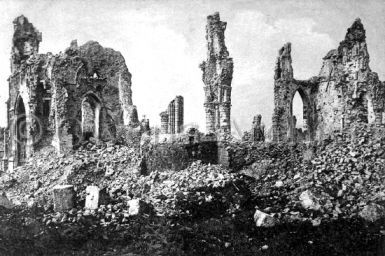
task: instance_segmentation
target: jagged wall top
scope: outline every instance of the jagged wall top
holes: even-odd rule
[[[18,17],[13,21],[14,27],[14,33],[12,43],[12,60],[14,64],[20,64],[21,61],[28,59],[32,55],[38,53],[39,49],[39,44],[42,40],[42,35],[28,20],[25,16],[22,15]]]
[[[290,80],[293,79],[292,59],[291,56],[291,44],[292,43],[288,42],[279,50],[275,69],[275,80],[280,79]]]
[[[347,33],[345,37],[345,40],[340,43],[340,47],[345,45],[348,46],[352,47],[354,42],[361,42],[365,41],[366,37],[366,32],[360,18],[357,18],[354,22],[350,28],[348,28]]]
[[[303,118],[307,133],[306,137],[310,139],[321,139],[337,130],[348,128],[358,122],[384,124],[383,116],[385,108],[385,84],[379,80],[377,73],[371,71],[369,64],[370,57],[367,48],[365,28],[358,17],[347,30],[345,37],[339,44],[337,48],[329,51],[323,59],[323,64],[319,74],[307,80],[298,80],[293,78],[293,74],[290,43],[285,44],[279,51],[275,71],[274,96],[275,106],[273,120],[273,132],[274,140],[278,141],[295,138],[295,122],[292,110],[292,101],[297,90],[302,98],[303,106]]]
[[[218,12],[216,12],[212,15],[207,16],[206,34],[206,38],[208,45],[208,57],[213,56],[220,57],[218,56],[227,57],[229,56],[225,43],[224,31],[225,31],[227,23],[220,20],[220,16]]]

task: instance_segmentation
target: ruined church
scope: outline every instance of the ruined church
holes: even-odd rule
[[[11,62],[11,74],[9,78],[9,98],[7,102],[7,126],[4,132],[3,169],[11,170],[17,166],[21,165],[39,149],[52,145],[58,153],[65,152],[88,140],[107,141],[115,138],[119,127],[144,127],[150,135],[149,119],[139,122],[136,106],[132,103],[131,75],[120,52],[104,47],[93,40],[79,47],[75,39],[66,50],[57,54],[47,53],[43,54],[39,53],[39,45],[42,40],[42,35],[23,15],[14,20],[14,33],[12,41]],[[378,75],[370,69],[365,29],[358,18],[348,30],[345,38],[336,49],[329,51],[323,59],[323,64],[319,75],[306,80],[295,79],[292,64],[290,43],[285,44],[279,51],[274,74],[274,111],[272,121],[272,140],[277,141],[320,140],[337,131],[348,129],[356,122],[372,123],[378,125],[385,123],[385,84],[379,80]],[[206,116],[206,131],[208,136],[202,137],[196,129],[184,130],[184,100],[182,96],[177,96],[160,115],[161,119],[161,141],[173,142],[175,138],[182,140],[186,131],[188,143],[199,143],[202,139],[221,142],[217,134],[229,134],[231,130],[231,98],[233,71],[233,61],[226,47],[224,34],[227,23],[220,20],[219,12],[207,17],[206,33],[207,57],[200,66],[204,85],[204,108]],[[297,120],[293,113],[293,97],[298,92],[302,99],[303,105],[304,132],[297,129]],[[265,140],[265,128],[261,122],[261,116],[257,115],[254,119],[249,139],[256,142]]]
[[[384,110],[385,96],[385,84],[379,80],[378,75],[369,68],[369,56],[366,41],[366,34],[361,20],[357,19],[347,31],[345,38],[336,49],[329,51],[323,59],[323,64],[319,75],[306,80],[295,80],[292,66],[291,49],[291,43],[285,44],[279,51],[275,69],[274,82],[274,102],[275,106],[272,121],[273,141],[297,141],[299,130],[296,127],[296,119],[293,115],[293,99],[296,92],[301,96],[303,104],[304,133],[302,137],[306,140],[319,140],[331,135],[336,131],[347,129],[357,122],[380,125],[385,122]]]
[[[42,34],[23,15],[13,20],[14,32],[12,41],[11,64],[11,74],[8,79],[9,85],[9,98],[7,102],[7,128],[4,134],[5,147],[3,160],[5,169],[11,170],[15,167],[23,164],[36,150],[48,146],[54,146],[58,152],[65,152],[83,141],[91,138],[104,141],[113,138],[119,125],[138,125],[137,109],[132,102],[131,75],[120,52],[104,47],[94,41],[90,41],[80,47],[75,40],[63,53],[55,54],[50,53],[43,54],[39,53],[39,45],[42,40]]]

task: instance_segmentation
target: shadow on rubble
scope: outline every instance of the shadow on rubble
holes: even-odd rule
[[[251,213],[242,212],[230,217],[224,217],[220,219],[208,219],[197,222],[184,223],[185,228],[189,225],[190,229],[184,228],[181,235],[183,246],[183,251],[188,255],[291,255],[295,256],[322,255],[385,255],[385,238],[380,229],[381,225],[385,225],[385,218],[375,223],[368,224],[363,220],[358,218],[332,221],[323,223],[319,226],[315,227],[309,222],[302,222],[282,224],[269,228],[256,227],[252,219]]]
[[[287,224],[280,224],[270,228],[264,228],[256,227],[252,219],[253,211],[239,209],[230,214],[212,215],[204,217],[203,212],[192,218],[176,218],[172,219],[156,216],[139,216],[131,218],[126,225],[115,225],[103,226],[85,221],[71,224],[46,226],[43,222],[39,213],[30,210],[16,209],[0,209],[0,255],[281,255],[385,255],[385,238],[381,232],[385,224],[385,218],[374,223],[367,223],[360,218],[344,219],[322,223],[315,227],[309,222],[299,222]]]
[[[181,193],[177,193],[176,196],[175,208],[179,211],[178,219],[200,220],[201,219],[219,217],[226,214],[230,214],[239,210],[247,208],[250,202],[251,194],[244,180],[239,179],[231,182],[223,187],[204,186],[193,189],[188,192],[187,196],[185,196]]]

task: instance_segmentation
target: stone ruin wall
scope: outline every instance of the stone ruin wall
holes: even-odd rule
[[[204,105],[206,116],[206,133],[213,133],[220,132],[231,133],[231,86],[233,71],[233,60],[229,56],[225,43],[224,31],[225,31],[227,23],[220,20],[219,13],[215,13],[207,17],[206,33],[207,47],[207,60],[203,62],[200,66],[203,72],[202,79],[205,85],[204,89],[205,95],[205,100]]]
[[[92,41],[78,47],[76,41],[71,42],[71,46],[62,53],[54,55],[52,53],[42,54],[38,53],[39,44],[42,40],[42,35],[23,15],[14,20],[14,31],[11,58],[11,74],[9,78],[9,98],[7,102],[7,128],[4,133],[7,146],[3,159],[4,165],[11,169],[16,166],[22,164],[21,160],[32,156],[34,152],[44,147],[53,145],[58,152],[65,152],[71,149],[84,139],[84,134],[82,130],[82,119],[88,116],[81,111],[85,104],[94,111],[91,116],[99,121],[95,121],[93,136],[101,140],[109,140],[115,136],[117,126],[121,125],[134,126],[140,125],[137,116],[136,107],[132,104],[131,77],[121,53],[108,48],[104,48],[96,42]]]
[[[300,93],[303,103],[303,113],[305,133],[301,135],[306,140],[319,140],[342,129],[347,129],[356,122],[373,123],[380,126],[384,121],[383,119],[385,95],[385,85],[378,78],[377,73],[371,71],[369,64],[369,56],[367,48],[365,31],[361,22],[358,18],[348,30],[344,40],[340,44],[338,48],[329,52],[324,58],[322,67],[319,75],[308,80],[295,80],[293,74],[290,43],[285,44],[279,51],[275,70],[274,85],[274,100],[275,106],[273,116],[273,141],[294,141],[298,139],[298,131],[295,126],[296,120],[292,114],[293,99],[296,92]]]

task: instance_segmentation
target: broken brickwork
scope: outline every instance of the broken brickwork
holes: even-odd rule
[[[54,55],[51,53],[39,54],[39,44],[42,40],[42,35],[23,15],[14,20],[14,32],[12,44],[11,65],[11,74],[9,78],[9,98],[7,102],[7,114],[8,122],[6,136],[8,146],[6,154],[9,168],[23,164],[35,151],[41,148],[52,145],[60,152],[69,150],[82,141],[91,138],[104,141],[114,138],[117,125],[139,125],[136,109],[132,102],[131,77],[121,53],[108,48],[103,48],[98,42],[90,41],[80,47],[75,40],[63,53]]]
[[[358,18],[348,30],[345,38],[336,49],[329,51],[323,59],[323,64],[319,75],[308,80],[295,80],[293,74],[290,42],[286,44],[279,50],[275,71],[274,81],[274,101],[275,105],[273,117],[273,141],[279,141],[296,140],[296,136],[308,140],[321,139],[334,132],[349,128],[355,122],[373,123],[379,125],[383,123],[385,95],[385,84],[379,80],[377,73],[371,71],[369,64],[369,56],[367,48],[365,30],[360,20]],[[293,99],[296,92],[301,96],[303,103],[303,109],[304,131],[297,130],[295,126],[295,119],[293,115]]]
[[[166,111],[160,113],[161,121],[161,134],[178,134],[183,132],[184,122],[184,100],[182,96],[175,96],[177,97],[170,102]]]
[[[206,33],[207,47],[207,60],[203,62],[200,66],[203,72],[203,77],[205,97],[204,105],[206,116],[206,129],[207,133],[224,132],[231,132],[230,114],[231,110],[231,86],[233,71],[233,60],[229,56],[225,43],[224,31],[225,31],[227,23],[220,20],[219,12],[207,17]]]

